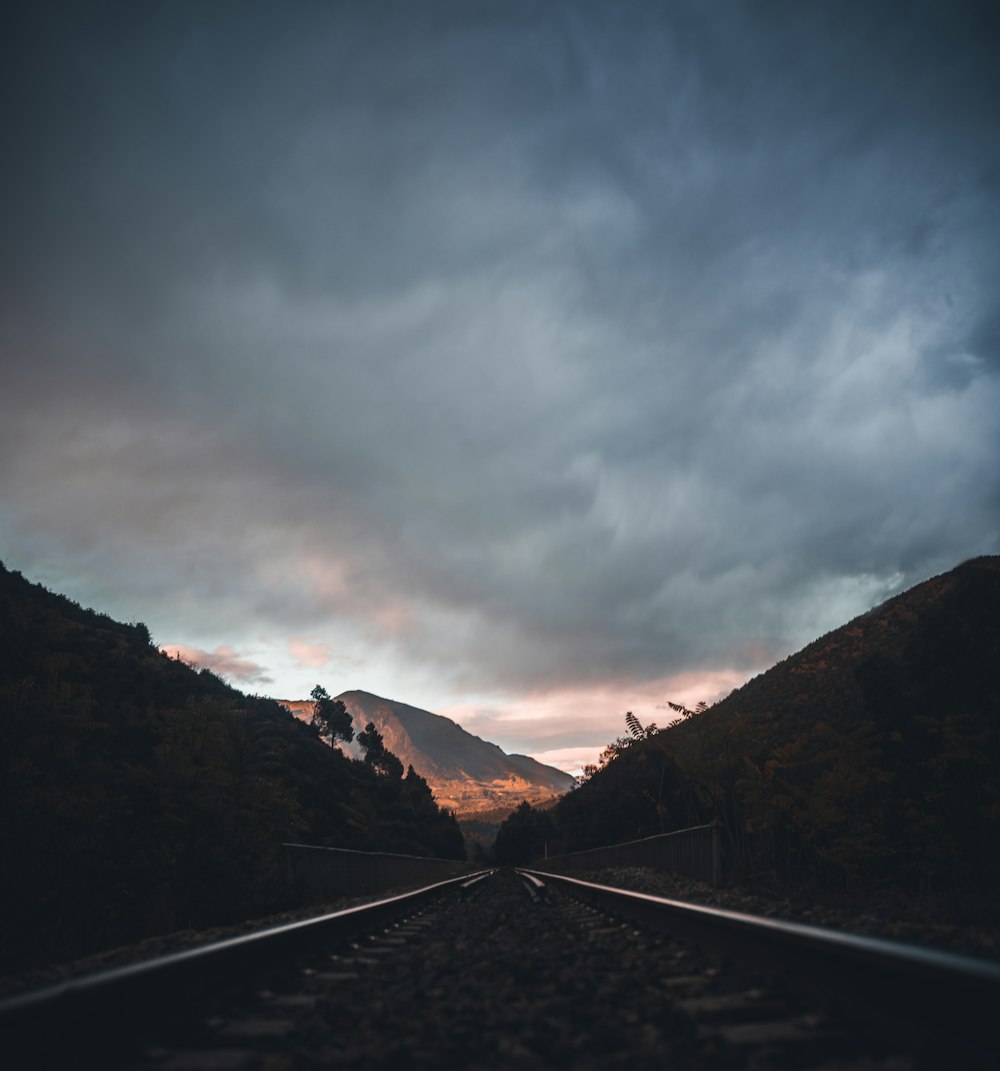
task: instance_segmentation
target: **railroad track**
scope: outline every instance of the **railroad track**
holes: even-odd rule
[[[421,927],[427,924],[416,921],[434,900],[450,889],[471,890],[490,872],[482,871],[337,911],[72,979],[0,1001],[0,1058],[8,1068],[118,1066],[136,1062],[135,1048],[144,1040],[154,1039],[153,1050],[184,1052],[175,1038],[192,1035],[191,1024],[215,994],[223,993],[227,1001],[244,999],[258,981],[306,960],[316,961],[316,948],[340,947],[362,935],[379,934],[408,923]],[[204,1050],[204,1066],[224,1067],[237,1049],[213,1044]],[[334,972],[301,965],[303,976],[329,980]],[[268,1034],[265,1018],[258,1017],[246,1033],[250,1041],[255,1028],[262,1038]],[[219,1032],[222,1038],[239,1035],[233,1029]],[[189,1065],[196,1066],[200,1060],[189,1054]]]
[[[481,872],[343,911],[54,986],[0,1004],[1,1059],[7,1068],[94,1067],[132,1071],[282,1071],[300,1068],[617,1068],[750,1069],[754,1071],[919,1071],[926,1068],[997,1068],[1000,1061],[993,1020],[1000,1005],[1000,966],[686,904],[527,870]]]
[[[617,918],[678,937],[710,954],[724,957],[725,970],[698,974],[673,978],[679,1004],[697,1023],[704,1042],[718,1040],[720,1049],[766,1052],[762,1060],[780,1067],[812,1066],[818,1055],[836,1057],[820,1066],[835,1068],[1000,1068],[1000,965],[921,947],[663,898],[542,872],[524,870],[526,879],[551,884]]]

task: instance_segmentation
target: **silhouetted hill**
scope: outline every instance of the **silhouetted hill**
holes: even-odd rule
[[[919,585],[808,645],[704,712],[691,715],[647,739],[620,742],[619,755],[555,808],[563,848],[579,848],[719,819],[725,825],[730,862],[735,873],[778,880],[815,880],[837,885],[890,883],[960,899],[990,887],[1000,870],[1000,558],[984,556]]]
[[[232,922],[284,907],[280,843],[293,840],[359,849],[463,857],[463,840],[453,817],[437,808],[426,782],[417,775],[387,778],[335,751],[276,701],[243,695],[206,670],[198,672],[158,651],[143,624],[122,624],[31,583],[0,565],[0,855],[4,868],[0,908],[0,959],[7,970],[86,953],[167,930]]]
[[[919,712],[938,716],[957,705],[1000,711],[1000,677],[995,670],[1000,664],[1000,556],[976,558],[902,593],[819,639],[741,687],[712,708],[712,717],[775,717],[818,721],[830,716],[843,725],[856,724],[870,717],[877,722],[900,721]]]
[[[527,756],[505,753],[496,745],[469,733],[451,719],[396,701],[382,698],[363,691],[353,690],[339,695],[352,717],[356,734],[369,722],[374,723],[389,748],[406,764],[411,764],[429,783],[438,801],[463,816],[496,811],[498,807],[513,809],[523,800],[544,801],[569,791],[576,784],[573,777]],[[311,715],[312,703],[282,701],[298,714]],[[361,757],[361,749],[355,744],[342,745],[348,753]]]

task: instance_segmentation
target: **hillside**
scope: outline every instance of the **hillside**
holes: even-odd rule
[[[618,755],[554,810],[563,849],[575,849],[718,819],[724,825],[732,874],[780,883],[813,882],[832,887],[889,885],[920,895],[983,903],[1000,870],[1000,557],[975,558],[896,597],[807,646],[702,713],[693,714],[646,739],[621,742]]]
[[[197,672],[157,650],[143,624],[122,624],[31,583],[0,565],[0,852],[6,877],[0,893],[0,960],[7,971],[87,953],[170,930],[235,922],[285,907],[281,843],[294,840],[358,849],[462,857],[465,849],[455,819],[439,809],[421,777],[388,778],[326,746],[314,731],[273,700],[245,696],[207,671]]]
[[[575,778],[524,755],[508,755],[496,745],[469,733],[451,719],[396,701],[382,698],[363,691],[347,691],[338,696],[351,715],[356,733],[371,721],[382,735],[387,747],[428,781],[437,800],[460,816],[477,815],[503,808],[513,809],[523,800],[540,802],[554,798],[574,788]],[[311,717],[312,702],[281,700],[283,704],[301,717]],[[355,743],[343,746],[348,753],[360,756],[360,748]]]
[[[713,707],[713,719],[729,717],[834,718],[843,724],[856,724],[870,717],[882,722],[904,719],[921,711],[930,715],[958,705],[1000,712],[1000,678],[991,670],[1000,664],[1000,556],[977,558],[904,592],[819,639],[743,686]]]

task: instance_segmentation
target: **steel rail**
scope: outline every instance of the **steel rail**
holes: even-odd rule
[[[450,888],[479,875],[464,875],[345,909],[259,930],[45,986],[0,1001],[0,1055],[8,1068],[65,1066],[57,1060],[60,1053],[74,1053],[65,1065],[86,1065],[94,1047],[102,1053],[126,1048],[135,1037],[154,1026],[180,1019],[186,1010],[206,994],[324,942],[343,938],[385,923]],[[6,1062],[17,1056],[25,1062]]]
[[[1000,1067],[1000,964],[914,945],[655,896],[527,868],[517,868],[600,904],[612,913],[751,962],[778,975],[792,978],[806,989],[833,997],[852,1017],[934,1041],[961,1039],[972,1044],[978,1053],[994,1054]]]

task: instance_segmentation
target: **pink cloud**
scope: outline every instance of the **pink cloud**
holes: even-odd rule
[[[298,667],[321,668],[332,659],[333,654],[328,645],[320,641],[306,639],[305,637],[293,636],[289,642],[289,650]]]
[[[398,637],[412,631],[414,624],[413,616],[408,606],[401,601],[386,599],[381,605],[375,608],[371,615],[376,631],[384,635]]]
[[[165,644],[159,649],[173,658],[177,658],[196,669],[206,668],[223,676],[244,683],[267,683],[271,680],[263,666],[248,658],[242,657],[229,645],[221,645],[211,652],[183,644]]]
[[[596,764],[603,747],[595,745],[590,747],[574,747],[554,749],[548,751],[536,752],[532,757],[544,764],[558,769],[575,777],[581,776],[584,766],[591,764]]]
[[[669,701],[692,707],[700,701],[715,702],[746,681],[746,670],[721,669],[712,671],[678,674],[639,684],[612,680],[595,686],[566,687],[532,693],[491,704],[462,704],[436,711],[458,722],[468,731],[500,745],[505,751],[523,753],[576,775],[585,762],[593,762],[607,743],[626,733],[624,714],[631,710],[644,726],[654,722],[662,728],[678,716],[666,706]]]
[[[321,603],[329,607],[339,607],[344,603],[350,601],[352,586],[350,582],[351,569],[347,562],[329,557],[314,554],[303,556],[295,561],[294,567],[299,576],[308,586]]]
[[[366,574],[366,570],[349,558],[317,553],[303,553],[293,561],[272,564],[262,571],[268,582],[284,590],[299,590],[325,612],[358,621],[366,638],[374,642],[399,638],[414,629],[414,614],[409,604],[392,591],[385,591]],[[320,646],[319,641],[293,636],[292,644]],[[318,668],[324,664],[310,661],[315,655],[306,654],[301,661],[301,665]],[[300,660],[293,648],[293,657]]]

